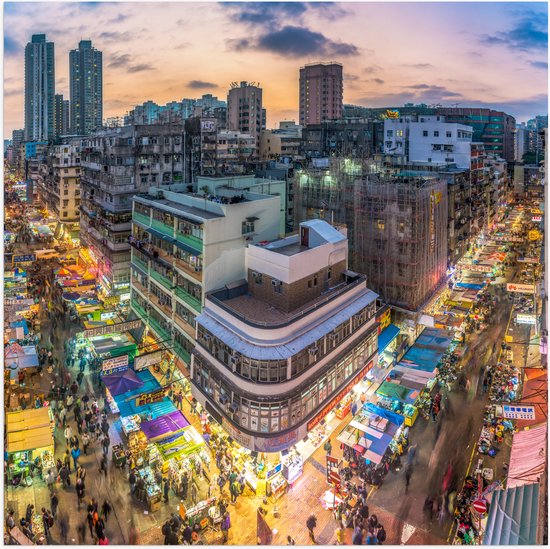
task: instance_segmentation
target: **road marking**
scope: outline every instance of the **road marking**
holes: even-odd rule
[[[368,494],[367,493],[367,498],[365,499],[369,499],[369,498],[373,492],[376,488],[377,487],[373,486],[372,487]]]
[[[416,529],[415,527],[407,523],[405,523],[402,530],[401,537],[401,545],[405,545],[415,531]]]

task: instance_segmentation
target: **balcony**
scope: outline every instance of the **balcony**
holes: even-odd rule
[[[143,224],[144,225],[149,227],[151,224],[149,216],[147,216],[141,213],[134,210],[132,214],[132,219],[137,221]]]
[[[188,245],[192,248],[198,253],[202,253],[203,249],[203,242],[200,238],[190,234],[184,234],[180,232],[176,232],[176,238],[178,241]]]
[[[152,223],[152,227],[160,231],[161,233],[173,238],[174,230],[173,225],[172,227],[159,220],[153,218]]]
[[[196,298],[188,293],[180,287],[176,287],[175,292],[176,296],[193,308],[199,315],[202,310],[201,301]]]
[[[161,327],[161,326],[155,319],[151,318],[149,318],[149,323],[151,327],[154,331],[160,338],[160,339],[164,341],[172,339],[171,338],[169,331]]]
[[[147,318],[147,314],[146,310],[134,299],[130,299],[130,305],[132,309],[136,312],[141,319],[145,320]]]
[[[193,339],[195,338],[195,330],[190,324],[177,314],[174,314],[174,319],[176,323],[187,335]]]
[[[176,341],[174,343],[174,349],[177,355],[181,358],[182,358],[185,363],[189,365],[191,360],[191,358],[190,354],[181,344]]]
[[[180,259],[174,259],[174,267],[184,273],[190,276],[197,281],[202,282],[202,269],[199,267],[194,267],[190,265],[184,261]]]
[[[161,304],[160,300],[155,294],[151,293],[149,295],[149,299],[151,303],[167,317],[171,320],[172,320],[173,312],[171,306],[170,306],[166,304]]]
[[[163,286],[170,291],[172,291],[173,285],[172,281],[166,277],[162,275],[153,269],[152,268],[149,274],[150,274],[151,278],[158,282]]]
[[[146,262],[139,258],[134,254],[132,254],[132,257],[131,262],[143,271],[147,273],[148,271],[148,265]]]

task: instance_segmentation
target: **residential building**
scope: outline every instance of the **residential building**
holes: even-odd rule
[[[298,125],[293,121],[283,121],[279,123],[279,128],[274,130],[262,130],[260,141],[260,149],[259,154],[261,160],[285,160],[290,161],[298,158],[300,154],[300,148],[302,137],[302,126]]]
[[[246,251],[246,277],[207,293],[202,314],[197,317],[197,344],[192,356],[191,375],[193,395],[238,443],[256,452],[276,452],[285,450],[299,442],[323,420],[329,421],[335,407],[377,362],[376,294],[367,288],[365,276],[347,270],[348,247],[345,234],[320,219],[301,223],[299,233],[280,240],[249,245]]]
[[[70,83],[71,133],[81,135],[88,135],[92,132],[101,129],[103,124],[103,85],[102,52],[93,47],[91,40],[80,40],[78,49],[69,52]]]
[[[514,131],[516,125],[515,118],[501,111],[497,111],[489,108],[471,108],[437,107],[436,114],[445,116],[446,122],[461,124],[471,126],[474,131],[472,140],[476,142],[482,142],[485,146],[486,154],[503,158],[508,162],[514,162],[515,149]]]
[[[339,121],[328,121],[318,124],[310,124],[304,127],[302,132],[301,155],[306,159],[335,157],[360,159],[369,158],[373,153],[382,151],[382,142],[383,125],[380,121],[366,120],[341,120]]]
[[[56,139],[63,135],[68,135],[69,131],[69,122],[68,118],[69,114],[69,101],[64,100],[62,94],[55,94],[54,100],[55,104],[54,129],[54,136]]]
[[[70,100],[63,100],[62,111],[62,135],[70,135]]]
[[[517,162],[522,162],[524,154],[529,151],[527,150],[528,144],[528,133],[529,131],[525,123],[516,124],[515,133],[515,151],[514,160]]]
[[[21,146],[24,141],[25,135],[25,131],[22,129],[18,130],[13,130],[12,133],[11,147],[12,151],[11,158],[7,158],[11,168],[15,168],[15,167],[19,168],[21,164]]]
[[[69,224],[70,228],[74,225],[78,226],[80,215],[80,177],[81,173],[80,156],[80,145],[65,143],[51,147],[49,153],[39,167],[39,175],[36,186],[39,199],[46,208],[64,225]]]
[[[265,126],[265,119],[262,113],[262,89],[255,83],[243,81],[239,84],[233,83],[228,93],[227,106],[227,128],[231,131],[236,131],[251,135],[255,138],[257,152],[259,152],[259,144],[262,127]]]
[[[405,162],[432,163],[443,163],[453,164],[462,169],[468,169],[470,165],[471,145],[473,131],[471,127],[465,125],[446,122],[445,117],[428,115],[416,117],[410,116],[393,119],[385,119],[384,124],[384,153],[402,156]]]
[[[26,142],[21,144],[21,161],[20,170],[25,181],[31,180],[35,190],[39,174],[40,163],[44,163],[48,152],[48,142],[44,141],[45,142]]]
[[[245,249],[248,243],[275,238],[279,233],[279,200],[272,196],[220,188],[221,195],[207,195],[187,193],[183,184],[168,187],[155,187],[133,197],[131,252],[131,308],[162,341],[171,343],[180,366],[186,368],[190,366],[190,355],[195,345],[196,333],[196,318],[202,310],[206,293],[246,276],[245,265]]]
[[[183,175],[189,168],[189,162],[183,142],[186,137],[182,123],[157,125],[129,126],[101,131],[83,140],[81,156],[82,170],[81,239],[84,250],[81,256],[82,261],[98,269],[100,284],[109,292],[129,298],[130,270],[130,247],[128,241],[131,227],[132,197],[137,193],[142,192],[154,185],[167,185],[191,181]]]
[[[25,46],[25,141],[47,141],[54,138],[54,122],[55,106],[54,102],[55,70],[54,42],[46,42],[46,34],[32,35],[31,41]]]
[[[300,68],[299,87],[299,122],[303,127],[312,124],[319,124],[328,120],[340,120],[343,115],[343,66],[339,63],[319,63],[310,64]]]
[[[358,179],[355,190],[354,223],[355,238],[354,249],[356,270],[365,273],[370,287],[379,294],[386,303],[410,311],[419,311],[432,294],[445,282],[448,260],[448,211],[446,182],[436,173],[430,176],[404,172],[390,177],[371,175]]]

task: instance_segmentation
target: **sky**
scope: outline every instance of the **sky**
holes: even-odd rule
[[[150,99],[160,104],[211,93],[226,101],[229,84],[246,80],[261,83],[269,127],[276,127],[281,120],[297,120],[299,68],[307,63],[337,61],[344,65],[344,102],[372,107],[401,106],[406,102],[466,106],[487,105],[514,115],[519,122],[548,112],[548,15],[546,2],[479,3],[211,2],[152,3],[130,2],[4,2],[4,133],[10,138],[12,130],[24,127],[24,48],[32,34],[45,33],[49,41],[54,41],[56,92],[69,98],[68,55],[82,39],[91,39],[94,46],[103,52],[104,117],[122,116],[134,106]]]

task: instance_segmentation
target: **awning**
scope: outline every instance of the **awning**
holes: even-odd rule
[[[163,240],[173,243],[175,239],[157,230],[147,226],[146,231],[150,233],[154,236]]]
[[[51,421],[48,406],[35,409],[29,409],[13,412],[8,412],[6,415],[6,429],[8,433],[19,431],[28,430],[36,428],[50,426]]]
[[[493,493],[483,545],[537,545],[537,529],[540,485],[536,484],[527,484],[519,487],[503,490],[498,490]]]
[[[546,454],[547,440],[547,422],[541,424],[523,431],[518,432],[514,434],[508,472],[507,487],[511,488],[534,482],[538,482],[544,472],[547,458]]]
[[[147,439],[158,441],[174,434],[191,425],[181,411],[177,410],[177,411],[167,414],[150,421],[143,421],[140,426]]]
[[[376,392],[376,394],[385,397],[397,399],[401,401],[404,401],[411,390],[407,388],[393,383],[387,382],[383,382],[380,386]]]
[[[197,250],[186,244],[178,240],[174,240],[173,242],[176,246],[185,251],[196,257],[200,257],[202,254],[202,252]]]
[[[12,432],[7,434],[7,449],[8,453],[27,451],[42,448],[53,447],[54,441],[51,427],[49,426],[34,428],[29,430]]]
[[[381,353],[385,350],[392,341],[396,338],[400,331],[398,327],[393,324],[391,324],[383,330],[378,337],[378,352]]]

